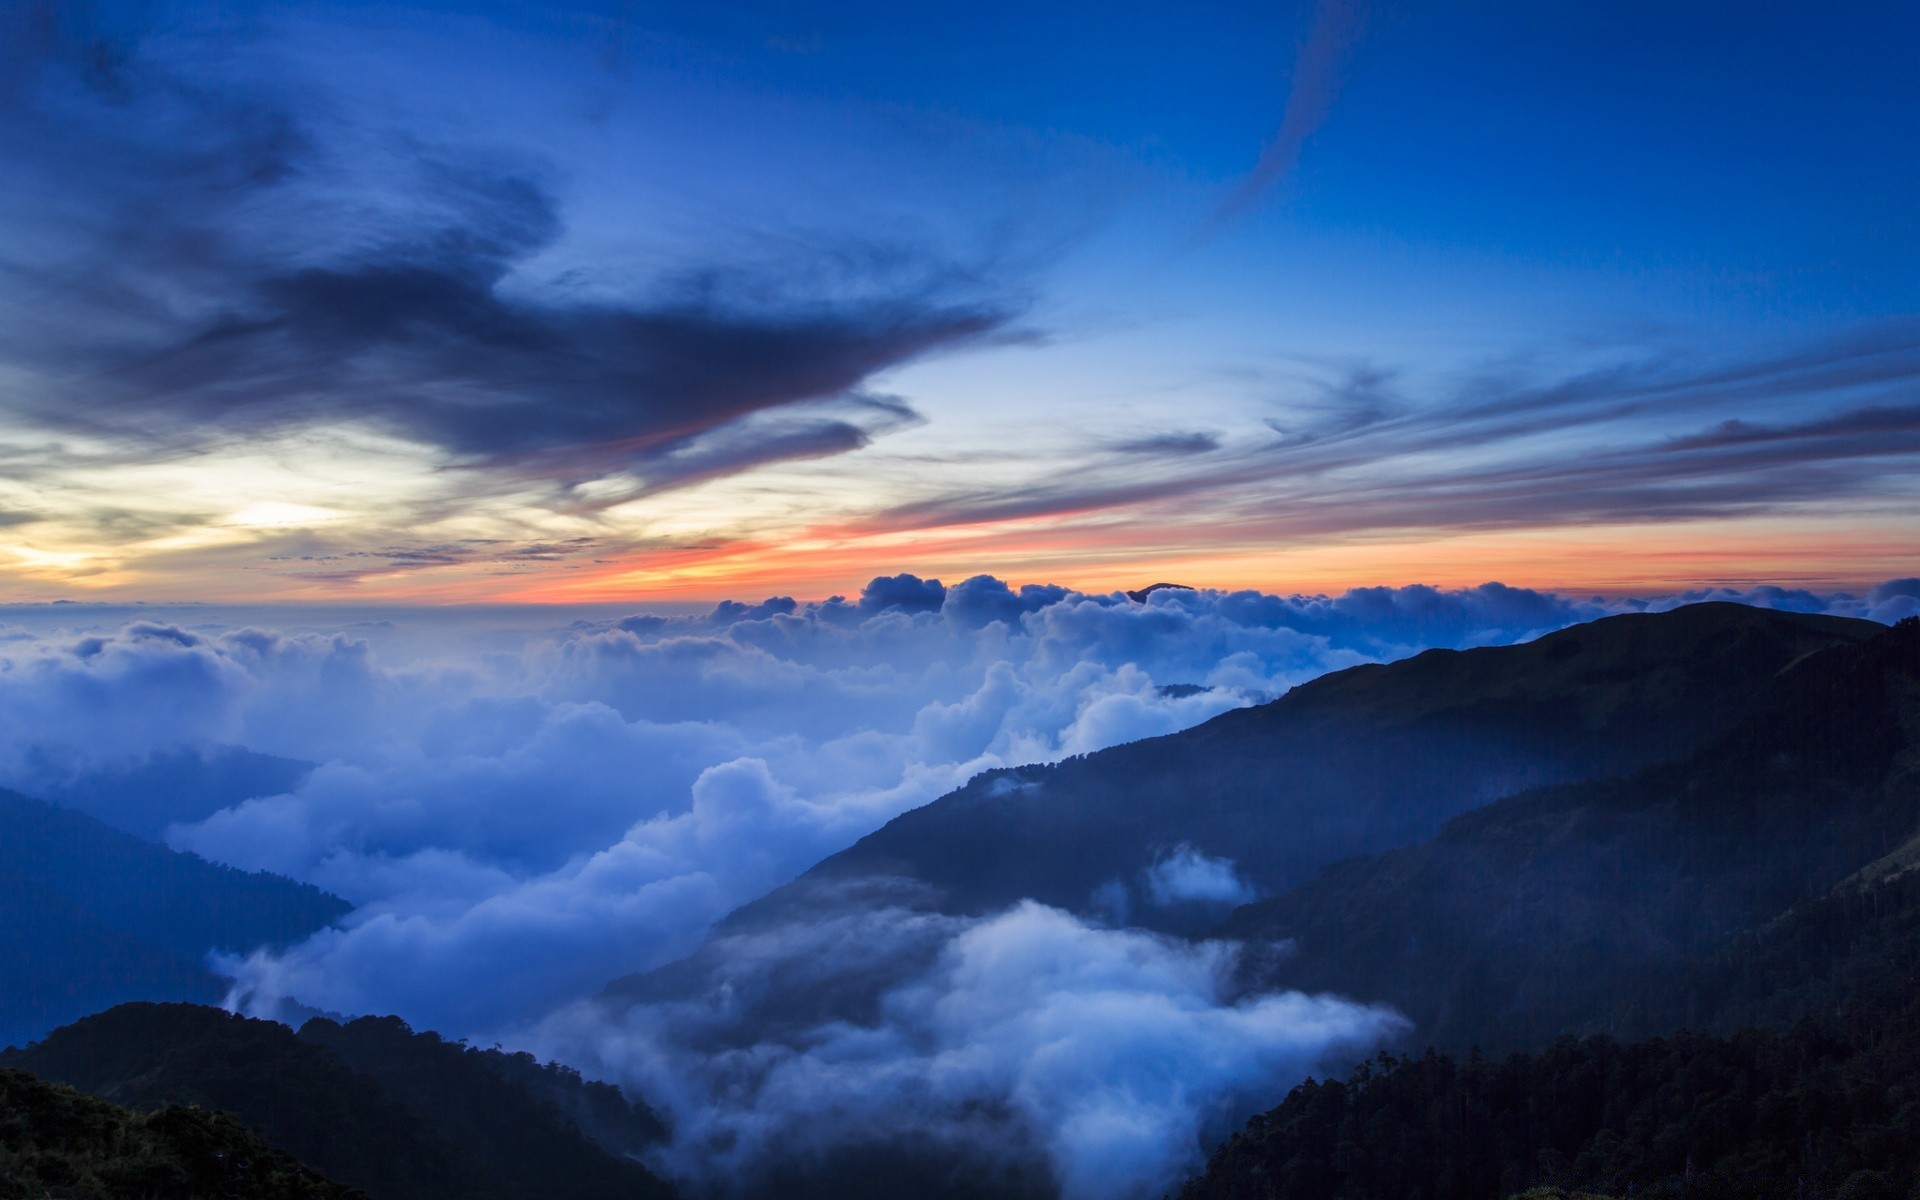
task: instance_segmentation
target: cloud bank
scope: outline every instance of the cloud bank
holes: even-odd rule
[[[288,950],[221,960],[238,1005],[259,1013],[390,1012],[450,1034],[537,1044],[613,1074],[676,1113],[684,1133],[666,1155],[680,1171],[777,1152],[829,1157],[860,1146],[891,1107],[932,1129],[953,1119],[955,1156],[1013,1136],[1019,1160],[1078,1196],[1117,1188],[1105,1165],[1146,1181],[1168,1179],[1248,1094],[1389,1028],[1388,1016],[1314,997],[1243,997],[1222,989],[1233,947],[1183,945],[1127,929],[1124,905],[1075,915],[1030,907],[966,922],[864,902],[808,926],[764,933],[738,961],[687,960],[698,986],[669,1002],[640,995],[612,1007],[585,1003],[611,980],[664,967],[696,951],[717,919],[984,769],[1050,760],[1185,728],[1333,669],[1443,647],[1509,643],[1607,613],[1714,599],[1893,620],[1920,611],[1920,580],[1892,580],[1858,596],[1768,587],[1629,601],[1581,599],[1495,584],[1469,589],[1367,588],[1327,597],[1163,588],[1140,601],[979,576],[953,584],[897,574],[876,578],[858,597],[723,603],[708,611],[481,627],[459,636],[434,614],[369,621],[351,609],[278,631],[200,611],[90,627],[83,607],[15,610],[0,642],[0,785],[84,798],[87,782],[238,749],[308,763],[263,795],[163,799],[144,823],[121,792],[99,813],[221,862],[285,873],[335,891],[358,906],[340,925]],[[1234,863],[1165,847],[1140,892],[1159,905],[1228,905],[1246,896]],[[777,1022],[753,997],[778,996]]]

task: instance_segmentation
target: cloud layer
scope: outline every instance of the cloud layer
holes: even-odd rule
[[[87,782],[236,747],[313,764],[287,791],[132,813],[122,793],[100,815],[146,829],[165,822],[168,843],[237,866],[280,871],[338,892],[358,907],[341,925],[286,951],[222,960],[238,1004],[256,1012],[393,1012],[450,1034],[538,1043],[609,1071],[673,1108],[686,1132],[668,1153],[680,1171],[777,1152],[833,1156],[862,1145],[889,1103],[932,1129],[955,1117],[956,1156],[1011,1135],[1026,1163],[1080,1195],[1117,1187],[1111,1173],[1164,1181],[1249,1093],[1389,1027],[1386,1015],[1310,997],[1244,997],[1222,989],[1233,947],[1190,947],[1127,930],[1124,902],[1078,916],[1028,907],[972,923],[907,912],[882,896],[826,914],[817,925],[762,933],[753,953],[680,967],[706,981],[672,1000],[581,1007],[611,979],[666,966],[698,949],[715,921],[882,824],[988,768],[1043,761],[1180,729],[1337,668],[1421,650],[1512,642],[1609,612],[1715,599],[1891,620],[1920,611],[1920,581],[1893,580],[1860,597],[1761,587],[1637,601],[1582,600],[1491,583],[1475,589],[1371,588],[1326,597],[1162,588],[1140,601],[975,576],[954,585],[901,574],[876,578],[858,597],[723,603],[706,612],[447,629],[461,617],[306,613],[307,628],[272,631],[205,611],[89,627],[85,608],[49,607],[0,637],[0,785],[83,798]],[[1236,865],[1172,845],[1141,883],[1153,904],[1220,907],[1247,898]]]

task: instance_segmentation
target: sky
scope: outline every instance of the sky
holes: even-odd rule
[[[1156,580],[1310,593],[1363,585],[1512,583],[1619,595],[1760,583],[1855,590],[1910,573],[1920,546],[1920,114],[1909,85],[1920,20],[1911,5],[1399,3],[1011,4],[6,4],[0,55],[0,602],[607,603],[846,593],[899,570],[954,581],[981,573],[1102,591]]]

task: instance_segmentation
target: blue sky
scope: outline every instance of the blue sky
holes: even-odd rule
[[[1258,586],[1504,579],[1613,589],[1740,579],[1869,583],[1911,563],[1920,345],[1916,211],[1920,110],[1910,92],[1920,13],[1894,4],[1419,5],[1330,0],[1298,5],[194,5],[15,8],[0,154],[21,186],[0,211],[10,248],[0,262],[0,509],[15,598],[570,600],[848,589],[878,571],[1001,572],[1099,587],[1165,571]]]

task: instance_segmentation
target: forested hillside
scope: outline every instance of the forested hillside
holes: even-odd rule
[[[649,1200],[672,1193],[642,1166],[598,1144],[585,1133],[576,1112],[637,1147],[661,1132],[657,1118],[568,1071],[497,1052],[468,1049],[389,1020],[313,1021],[299,1034],[286,1026],[186,1004],[127,1004],[65,1027],[35,1045],[0,1056],[0,1066],[24,1069],[143,1111],[184,1104],[232,1113],[277,1148],[383,1200]]]
[[[1628,1195],[1825,1200],[1905,1200],[1920,1185],[1920,847],[1911,841],[1920,813],[1920,621],[1906,620],[1865,646],[1820,653],[1786,673],[1752,720],[1691,760],[1614,783],[1533,793],[1459,820],[1428,846],[1341,866],[1311,888],[1238,913],[1230,928],[1300,936],[1295,978],[1379,988],[1418,1016],[1414,1045],[1438,1039],[1457,1052],[1379,1059],[1347,1079],[1305,1083],[1226,1144],[1183,1193],[1184,1200],[1392,1197],[1396,1200],[1464,1200],[1550,1186]],[[1597,1036],[1551,1042],[1554,1030],[1614,1029],[1640,1042]],[[1535,1048],[1509,1057],[1483,1057],[1476,1044]]]
[[[1309,885],[1239,910],[1217,932],[1227,937],[1289,941],[1294,952],[1271,982],[1389,1001],[1413,1019],[1419,1044],[1504,1051],[1541,1045],[1563,1033],[1604,1033],[1632,1037],[1723,1022],[1691,983],[1707,956],[1902,846],[1920,824],[1920,622],[1904,623],[1866,644],[1811,653],[1762,689],[1754,714],[1695,754],[1621,779],[1530,791],[1456,819],[1438,836],[1415,847],[1337,865]]]
[[[1182,1200],[1482,1200],[1540,1186],[1707,1200],[1905,1200],[1920,1188],[1920,872],[1910,872],[1804,903],[1761,934],[1746,936],[1675,981],[1676,995],[1718,1027],[1767,1026],[1728,1034],[1691,1033],[1621,1045],[1611,1038],[1562,1039],[1543,1051],[1497,1059],[1424,1055],[1369,1063],[1347,1080],[1308,1081],[1234,1137],[1181,1193]]]
[[[216,949],[239,952],[297,941],[351,911],[347,902],[304,883],[264,873],[243,872],[142,840],[85,815],[0,789],[0,958],[9,968],[0,972],[0,1046],[22,1043],[68,1021],[128,999],[218,1001],[226,987],[206,967],[206,953]]]
[[[229,1115],[173,1105],[141,1114],[15,1070],[0,1070],[0,1200],[208,1200],[229,1197],[251,1200],[367,1200],[362,1191],[333,1182],[274,1148]]]

